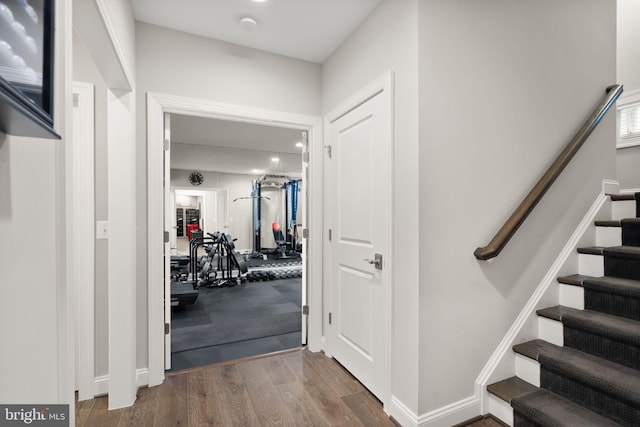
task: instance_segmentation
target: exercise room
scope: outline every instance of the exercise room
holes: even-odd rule
[[[301,238],[304,211],[303,154],[305,149],[303,132],[299,130],[239,122],[171,114],[166,120],[170,135],[170,148],[168,152],[169,178],[167,217],[170,226],[171,280],[171,370],[179,370],[298,347],[303,343],[302,328],[303,263]]]

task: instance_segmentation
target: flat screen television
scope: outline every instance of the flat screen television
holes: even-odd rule
[[[38,137],[59,138],[53,129],[53,80],[54,0],[0,0],[0,131],[9,134]]]

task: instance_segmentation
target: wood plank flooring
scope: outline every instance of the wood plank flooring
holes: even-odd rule
[[[385,414],[379,401],[371,394],[341,366],[321,353],[312,353],[302,348],[292,351],[269,356],[213,365],[169,374],[161,386],[139,389],[137,402],[131,407],[112,411],[107,411],[107,396],[76,403],[76,426],[81,427],[109,427],[146,426],[150,427],[181,426],[365,426],[396,427],[395,423]]]

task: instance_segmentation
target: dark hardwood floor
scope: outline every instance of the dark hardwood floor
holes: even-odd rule
[[[76,403],[76,425],[80,427],[169,426],[346,426],[397,426],[383,411],[380,403],[365,388],[337,363],[321,353],[312,353],[302,348],[288,352],[262,357],[223,363],[168,374],[163,384],[156,387],[139,389],[137,402],[130,408],[107,411],[107,397]]]

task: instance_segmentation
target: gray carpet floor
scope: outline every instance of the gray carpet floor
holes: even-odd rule
[[[231,287],[209,288],[202,288],[195,304],[172,312],[172,371],[179,370],[245,357],[293,348],[301,345],[301,278],[288,279],[260,282],[250,282]]]

